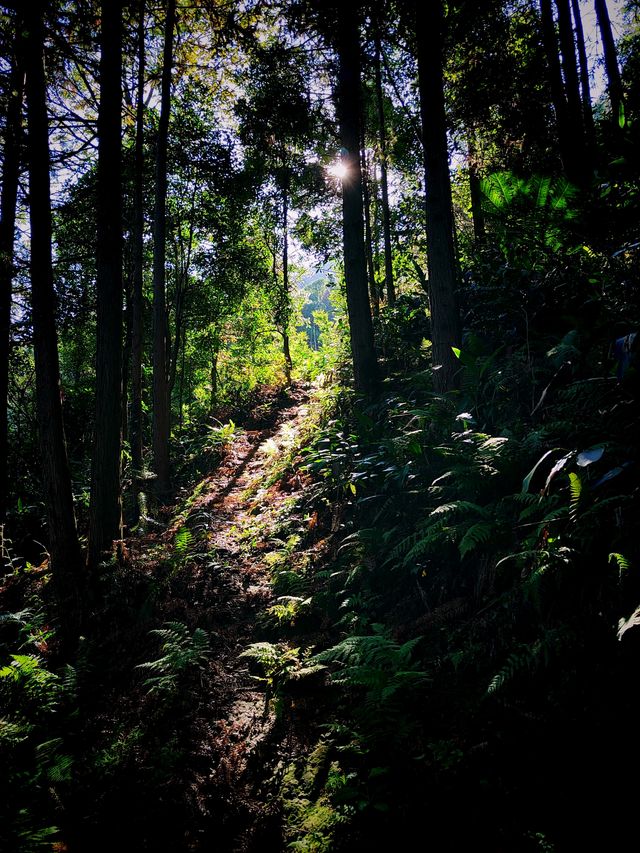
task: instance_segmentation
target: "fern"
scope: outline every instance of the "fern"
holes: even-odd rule
[[[570,516],[573,521],[575,521],[577,517],[578,507],[582,492],[582,481],[579,475],[573,472],[569,473],[570,503]]]
[[[608,563],[614,562],[617,564],[619,571],[621,577],[622,573],[630,568],[630,562],[625,556],[620,553],[613,552],[608,555]]]
[[[175,535],[174,543],[174,547],[179,556],[184,557],[186,554],[193,539],[193,535],[189,529],[183,526]]]
[[[431,517],[443,515],[449,517],[464,512],[477,514],[481,516],[486,516],[486,509],[474,503],[464,500],[458,500],[436,507],[430,514]]]
[[[154,674],[143,682],[149,693],[170,693],[176,689],[180,678],[190,671],[202,671],[212,652],[208,635],[203,629],[197,627],[191,635],[187,626],[179,622],[170,622],[160,629],[153,629],[150,633],[159,637],[162,641],[161,650],[164,654],[158,659],[140,664],[136,667]]]
[[[496,675],[492,679],[487,689],[487,694],[492,694],[502,689],[503,685],[508,681],[512,679],[516,673],[528,667],[529,663],[529,653],[518,653],[512,652],[509,656],[506,663]]]
[[[495,525],[491,522],[476,522],[467,530],[459,544],[460,557],[464,558],[469,553],[482,545],[487,544],[490,540],[492,535],[495,531]]]

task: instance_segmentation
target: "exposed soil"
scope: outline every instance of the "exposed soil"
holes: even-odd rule
[[[191,689],[189,706],[177,707],[173,730],[170,734],[186,752],[165,790],[167,815],[175,811],[171,830],[157,814],[141,815],[138,836],[145,850],[203,849],[240,853],[283,850],[277,792],[282,774],[304,739],[266,707],[264,692],[248,671],[247,661],[239,657],[249,644],[265,638],[264,613],[273,602],[268,563],[269,555],[283,544],[277,537],[279,520],[286,507],[287,525],[307,525],[294,507],[306,484],[301,474],[287,475],[269,486],[264,481],[275,460],[292,447],[298,427],[308,413],[308,392],[298,385],[274,406],[261,427],[241,432],[230,445],[220,467],[205,479],[166,529],[128,542],[128,561],[153,584],[161,582],[161,591],[154,608],[153,625],[176,621],[209,632],[213,649],[210,664]],[[140,701],[140,708],[132,714],[158,713],[153,698],[146,697],[138,684],[133,699],[115,701]],[[177,555],[175,545],[183,528],[190,531],[185,553]],[[149,648],[148,625],[140,643],[147,648],[142,659],[154,658],[153,644]],[[106,717],[103,735],[114,727]],[[150,759],[147,752],[140,756],[142,766]],[[149,825],[154,826],[153,837],[148,836]]]

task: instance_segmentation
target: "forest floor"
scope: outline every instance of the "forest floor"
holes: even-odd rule
[[[127,563],[159,586],[152,618],[153,625],[177,623],[208,632],[210,658],[184,688],[183,701],[172,695],[173,710],[168,715],[158,707],[158,695],[143,695],[139,684],[133,689],[141,701],[132,715],[139,720],[156,718],[158,729],[180,757],[172,762],[171,782],[160,791],[160,808],[174,813],[170,837],[183,821],[184,838],[167,841],[165,822],[151,802],[138,818],[141,823],[153,820],[155,840],[147,838],[148,849],[209,849],[214,839],[217,850],[233,852],[282,850],[282,816],[278,796],[281,782],[292,760],[307,748],[304,721],[297,725],[290,715],[276,714],[242,654],[251,644],[281,636],[277,600],[272,589],[274,567],[294,571],[297,563],[322,560],[329,546],[318,530],[317,514],[305,517],[300,500],[311,479],[281,462],[297,449],[301,431],[309,421],[309,389],[298,384],[274,401],[259,428],[237,431],[218,468],[202,480],[174,509],[166,530],[129,540]],[[157,737],[151,736],[138,754],[142,767],[148,763]],[[131,720],[119,728],[131,731],[141,726]],[[284,641],[276,646],[285,653],[292,643]],[[149,640],[139,639],[149,658]],[[155,847],[163,835],[168,847]],[[147,835],[141,824],[138,835]],[[113,738],[112,720],[108,727]]]

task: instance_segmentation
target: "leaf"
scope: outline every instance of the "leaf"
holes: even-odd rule
[[[560,448],[553,448],[545,453],[538,461],[524,479],[522,486],[522,493],[527,493],[532,480],[536,472],[542,463],[550,456],[560,450]]]
[[[493,523],[484,521],[473,524],[466,532],[459,545],[460,556],[463,558],[470,552],[474,550],[481,545],[486,544],[490,539],[495,529]]]
[[[461,352],[460,348],[451,346],[451,348],[456,358],[460,359],[461,357]]]
[[[608,563],[615,561],[621,573],[624,571],[629,569],[630,563],[628,559],[621,554],[616,552],[613,552],[608,555]]]
[[[598,446],[582,452],[578,454],[576,462],[579,467],[585,467],[599,460],[604,454],[604,446]]]
[[[636,609],[627,620],[623,619],[623,618],[619,620],[617,635],[620,641],[625,632],[631,628],[640,625],[640,605]]]
[[[629,460],[620,466],[618,466],[610,470],[594,483],[592,487],[594,489],[616,477],[624,471],[628,467],[632,464]]]
[[[574,454],[571,452],[560,459],[555,463],[549,474],[545,483],[544,491],[547,492],[549,488],[551,482],[556,475],[558,473],[562,470]]]
[[[579,475],[573,472],[569,473],[569,481],[571,498],[570,503],[570,515],[574,521],[577,513],[578,504],[582,493],[582,481]]]
[[[185,554],[188,549],[193,537],[191,532],[187,527],[182,527],[176,534],[174,542],[175,549],[181,556]]]

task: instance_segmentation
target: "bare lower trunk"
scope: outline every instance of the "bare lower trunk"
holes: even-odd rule
[[[581,97],[570,6],[570,0],[556,0],[556,5],[558,12],[558,26],[567,108],[568,121],[571,129],[573,150],[574,167],[580,186],[589,183],[591,166],[589,162],[584,128],[583,109]]]
[[[102,5],[100,77],[100,106],[98,118],[97,262],[97,342],[96,365],[96,415],[90,508],[88,562],[90,566],[96,566],[101,553],[109,549],[113,541],[122,538],[121,471],[122,318],[122,200],[121,177],[122,26],[120,3],[109,0]]]
[[[290,318],[289,266],[288,261],[289,236],[288,227],[288,209],[289,203],[288,190],[288,186],[285,185],[283,192],[283,292],[284,309],[282,321],[283,327],[282,335],[283,339],[283,352],[286,382],[288,386],[291,384],[293,367],[288,330]]]
[[[608,91],[611,104],[613,124],[617,129],[621,129],[621,119],[624,115],[624,100],[622,82],[618,64],[617,53],[607,6],[606,0],[595,0],[594,4],[599,28],[602,40]]]
[[[442,392],[457,388],[459,365],[452,348],[458,347],[460,340],[460,320],[456,294],[456,260],[454,248],[452,207],[443,88],[442,53],[443,27],[443,14],[441,2],[433,2],[417,8],[418,66],[425,166],[427,243],[433,355],[434,383],[435,389]]]
[[[590,87],[588,62],[581,14],[579,0],[572,0],[572,8],[578,54],[581,97],[585,134],[591,163],[593,161],[595,150],[595,132]]]
[[[12,286],[14,271],[14,243],[20,160],[21,120],[24,83],[24,68],[22,22],[17,16],[13,56],[11,58],[11,68],[7,109],[2,177],[2,202],[0,222],[0,526],[5,523],[8,501],[7,457],[8,453],[8,392],[11,321]]]
[[[392,308],[395,304],[395,290],[393,274],[388,180],[388,173],[387,142],[383,95],[380,56],[380,40],[376,34],[375,51],[375,73],[376,95],[379,125],[380,158],[382,205],[382,215],[384,250],[385,282],[386,297],[388,306]]]
[[[173,53],[173,37],[175,22],[175,0],[168,0],[165,28],[160,112],[156,156],[156,179],[153,235],[154,239],[153,258],[153,455],[157,495],[162,500],[167,499],[171,491],[169,451],[170,413],[167,368],[167,334],[165,270],[166,248],[167,153]]]
[[[468,164],[469,176],[469,184],[474,235],[476,245],[481,245],[486,235],[485,228],[484,214],[482,204],[482,195],[480,178],[478,174],[476,149],[473,135],[473,131],[469,131],[467,135],[469,156]]]
[[[374,318],[378,318],[380,310],[380,302],[377,290],[373,258],[372,234],[371,223],[371,204],[370,200],[368,166],[364,135],[362,130],[361,137],[361,159],[365,236],[365,249],[369,287],[370,300]]]
[[[81,621],[81,606],[84,577],[75,521],[71,480],[64,435],[57,339],[55,323],[56,302],[54,293],[51,250],[52,242],[46,85],[44,67],[44,33],[43,8],[40,3],[30,3],[27,15],[26,87],[28,114],[28,145],[31,252],[30,258],[33,332],[36,384],[36,402],[41,456],[40,460],[48,524],[50,561],[64,644],[69,648],[74,644]]]
[[[340,7],[340,20],[338,30],[338,56],[339,62],[337,96],[343,162],[346,169],[346,175],[342,182],[344,270],[355,386],[357,391],[372,395],[378,384],[378,368],[375,354],[371,313],[368,296],[366,262],[364,247],[364,235],[362,185],[359,152],[361,106],[360,101],[360,51],[358,21],[354,8],[349,3]]]
[[[136,131],[134,163],[133,218],[132,238],[133,244],[133,262],[131,304],[131,397],[130,442],[133,474],[132,478],[133,492],[133,524],[139,520],[139,478],[143,468],[143,422],[142,397],[143,318],[143,276],[144,242],[143,172],[144,168],[144,102],[145,50],[144,33],[145,1],[141,0],[138,27],[138,71],[136,101]]]

